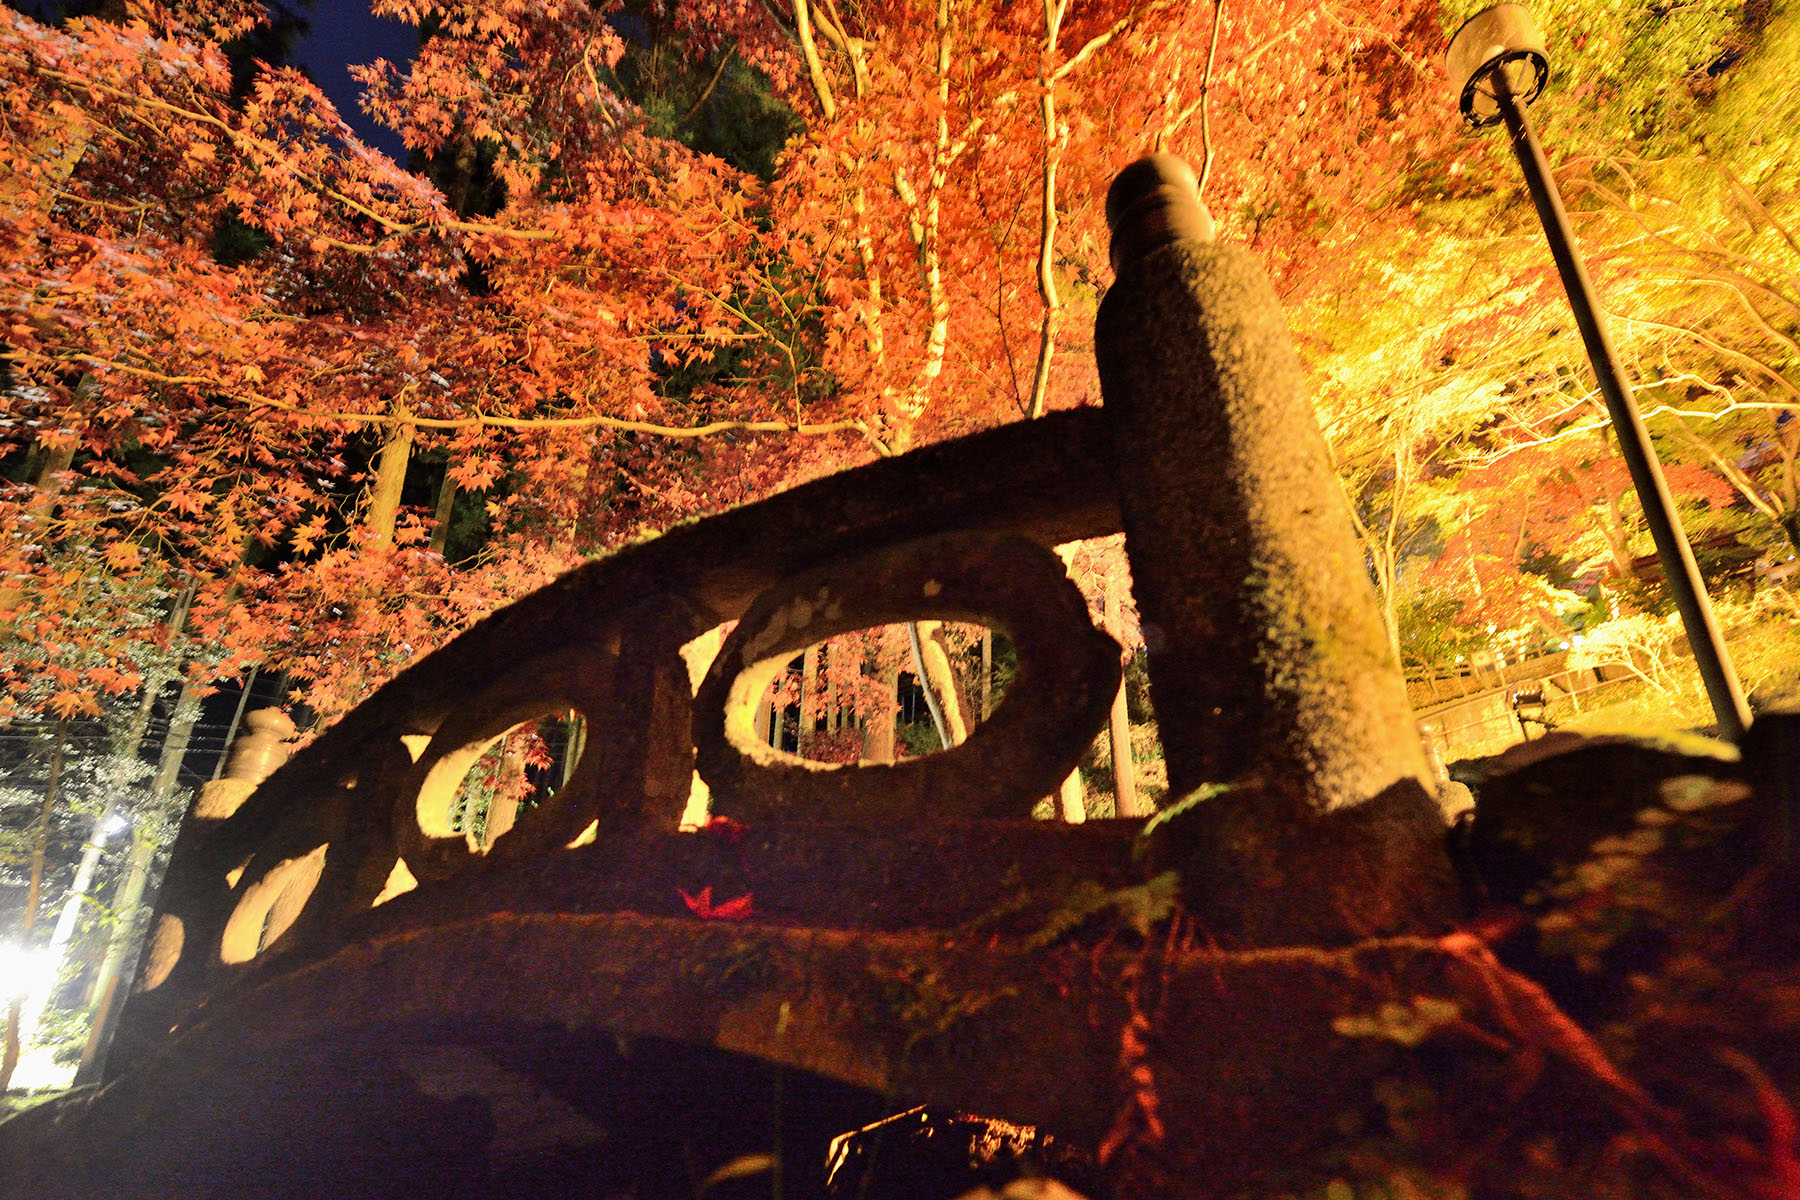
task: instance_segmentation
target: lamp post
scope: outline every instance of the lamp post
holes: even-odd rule
[[[1492,6],[1468,20],[1453,37],[1446,55],[1447,70],[1466,122],[1476,129],[1504,123],[1522,169],[1650,530],[1665,578],[1680,615],[1719,728],[1728,739],[1739,740],[1752,719],[1659,462],[1602,317],[1589,276],[1578,253],[1559,192],[1525,111],[1546,85],[1550,70],[1543,41],[1528,11],[1522,5],[1507,3]]]

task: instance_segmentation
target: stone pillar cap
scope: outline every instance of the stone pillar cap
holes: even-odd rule
[[[296,727],[290,716],[278,707],[267,707],[252,711],[245,716],[244,723],[255,733],[270,735],[283,740],[296,734]]]
[[[1162,152],[1146,156],[1126,166],[1115,178],[1107,192],[1105,211],[1112,237],[1110,255],[1115,272],[1122,272],[1129,263],[1162,245],[1181,240],[1213,241],[1215,229],[1212,217],[1199,197],[1197,176],[1190,165],[1180,157]]]

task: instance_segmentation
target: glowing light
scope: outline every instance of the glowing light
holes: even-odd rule
[[[52,982],[56,963],[56,956],[49,948],[20,946],[13,943],[0,943],[0,1001],[10,1002],[21,999]]]

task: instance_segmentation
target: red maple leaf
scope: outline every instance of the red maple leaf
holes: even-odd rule
[[[698,895],[692,895],[683,890],[677,889],[688,908],[701,919],[744,920],[753,914],[753,896],[749,893],[723,902],[715,906],[712,901],[712,889],[709,885],[702,888]]]

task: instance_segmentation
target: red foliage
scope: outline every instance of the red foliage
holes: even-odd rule
[[[0,611],[29,614],[38,659],[83,641],[99,674],[61,689],[65,708],[114,687],[141,667],[129,620],[70,585],[95,569],[169,593],[196,581],[195,632],[220,673],[259,660],[294,674],[309,704],[332,712],[487,609],[621,539],[920,442],[1024,415],[1041,332],[1050,331],[1050,408],[1097,400],[1086,313],[1107,274],[1099,198],[1117,166],[1155,145],[1216,160],[1207,194],[1227,236],[1249,240],[1291,292],[1319,285],[1368,227],[1407,218],[1383,199],[1449,135],[1429,60],[1438,37],[1423,3],[1227,7],[1205,114],[1196,52],[1212,34],[1209,7],[1120,0],[1069,11],[1051,40],[1034,9],[966,7],[945,27],[919,5],[815,6],[824,42],[815,72],[788,25],[758,5],[674,5],[666,22],[699,55],[730,44],[807,123],[767,184],[663,136],[609,83],[624,47],[609,2],[521,0],[433,8],[434,33],[409,68],[370,64],[368,107],[423,152],[488,145],[506,203],[489,217],[457,212],[432,184],[360,143],[316,87],[294,70],[263,70],[237,105],[220,43],[255,18],[252,7],[132,2],[125,24],[83,18],[54,30],[9,10],[0,15],[1,136],[10,174],[0,189],[0,292],[12,379],[0,453],[74,451],[65,472],[0,497]],[[375,519],[376,449],[402,429],[413,461],[435,462],[487,520],[482,554],[453,568],[421,548],[432,532],[429,505]],[[1046,253],[1070,311],[1044,325],[1037,212],[1047,162],[1055,164],[1059,226]],[[8,704],[49,703],[15,653]],[[427,10],[406,0],[379,0],[378,11],[417,23]],[[1053,86],[1060,125],[1045,130],[1034,96]],[[730,371],[703,370],[728,350]],[[246,249],[216,252],[231,232]]]
[[[679,893],[690,911],[700,918],[707,920],[745,920],[754,914],[752,894],[746,894],[715,905],[712,900],[712,888],[708,884],[696,896],[680,889]]]

